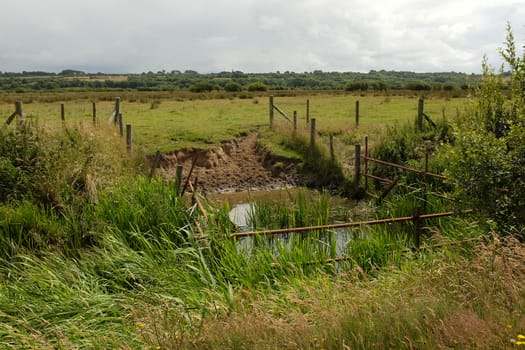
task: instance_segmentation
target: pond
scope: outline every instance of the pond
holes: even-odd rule
[[[370,218],[371,212],[369,203],[352,200],[335,195],[330,195],[314,190],[299,187],[295,188],[261,191],[240,192],[217,194],[210,197],[211,201],[218,203],[228,203],[230,210],[229,215],[230,219],[237,227],[239,232],[243,232],[276,227],[261,225],[254,227],[253,223],[258,211],[255,206],[295,206],[299,205],[316,206],[321,201],[327,201],[328,217],[328,224],[332,224],[366,220]],[[339,256],[343,255],[348,242],[356,235],[363,235],[358,229],[343,229],[334,230],[329,234],[320,235],[317,239],[318,243]],[[238,240],[240,248],[249,253],[254,246],[254,237],[243,237]],[[301,234],[295,233],[280,234],[268,239],[289,245],[291,236]],[[304,212],[309,213],[308,208]],[[279,219],[275,217],[275,222]]]

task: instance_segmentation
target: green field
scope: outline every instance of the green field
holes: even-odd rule
[[[121,110],[125,124],[132,124],[134,143],[147,154],[151,154],[158,150],[164,152],[188,147],[205,148],[212,148],[222,141],[229,140],[254,130],[263,130],[269,126],[269,96],[250,96],[250,98],[220,98],[203,99],[155,97],[135,93],[132,99],[122,98]],[[306,99],[310,101],[310,118],[316,118],[318,130],[324,134],[333,133],[353,134],[357,136],[381,134],[387,124],[413,122],[417,114],[418,97],[414,95],[364,95],[326,94],[275,97],[275,104],[291,118],[295,110],[298,115],[298,128],[308,131],[306,123]],[[34,102],[24,104],[25,115],[51,127],[60,126],[61,103],[65,105],[66,123],[81,122],[88,125],[92,122],[92,103],[89,98],[80,99],[78,94],[72,93],[73,99],[66,93],[63,97],[64,102],[43,103],[34,98]],[[448,98],[429,95],[425,101],[425,113],[435,120],[443,118],[454,118],[464,107],[466,98]],[[100,126],[109,125],[114,105],[113,99],[102,100],[101,95],[97,95],[96,106]],[[0,108],[0,116],[8,117],[14,110],[13,104],[1,103]],[[360,104],[360,126],[358,131],[355,126],[355,105],[357,100]],[[276,112],[276,125],[290,129],[290,124]],[[24,95],[20,95],[20,100],[24,101]]]

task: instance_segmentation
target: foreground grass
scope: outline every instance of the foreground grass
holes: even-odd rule
[[[520,285],[525,272],[522,262],[525,247],[517,242],[500,242],[496,240],[475,246],[477,253],[469,259],[453,254],[447,250],[428,255],[429,261],[406,264],[402,268],[381,273],[375,278],[371,279],[366,275],[356,278],[357,271],[351,270],[335,279],[322,275],[312,280],[296,280],[283,283],[274,295],[259,291],[244,291],[237,300],[234,311],[225,319],[206,321],[195,343],[197,348],[202,348],[313,349],[382,349],[386,348],[407,349],[434,349],[438,348],[479,349],[512,348],[511,342],[525,327],[524,307],[525,295]]]
[[[69,258],[59,253],[32,254],[23,252],[8,261],[2,260],[0,291],[0,343],[2,348],[80,348],[243,349],[247,348],[264,349],[375,349],[389,348],[420,349],[453,348],[474,349],[512,348],[511,340],[525,331],[525,294],[523,289],[525,246],[517,241],[494,238],[476,243],[422,251],[415,254],[406,252],[402,264],[387,264],[380,270],[365,272],[361,267],[350,263],[341,265],[336,275],[328,266],[307,268],[282,258],[256,254],[251,262],[243,258],[231,267],[235,259],[224,259],[223,272],[206,263],[205,249],[192,245],[176,248],[158,246],[149,252],[132,250],[120,235],[106,233],[103,247],[85,251],[75,258]],[[452,243],[443,236],[440,243]]]

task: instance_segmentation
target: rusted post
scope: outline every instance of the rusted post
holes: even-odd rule
[[[359,100],[357,100],[355,106],[355,125],[357,129],[359,126],[359,111],[360,109],[359,102],[360,104]]]
[[[274,115],[274,96],[272,95],[270,96],[269,97],[269,117],[270,129],[273,129]]]
[[[306,123],[308,124],[310,120],[310,103],[308,98],[306,101]]]
[[[61,121],[64,122],[65,122],[65,107],[64,103],[61,103]]]
[[[421,231],[421,220],[422,222],[420,215],[421,210],[419,206],[417,206],[416,209],[415,213],[413,217],[414,224],[415,230],[415,242],[416,248],[420,249]]]
[[[297,130],[297,111],[293,111],[293,126],[294,134]]]
[[[126,127],[126,147],[128,152],[131,153],[132,149],[132,126],[129,124],[127,124]]]
[[[424,105],[424,99],[422,98],[421,97],[418,101],[418,107],[417,124],[416,122],[418,131],[422,131],[423,127],[423,123]]]
[[[355,148],[355,170],[354,172],[355,186],[358,186],[360,181],[361,173],[361,145],[356,143]]]
[[[316,127],[316,120],[317,119],[313,118],[311,120],[311,125],[310,142],[310,147],[313,149],[315,145],[315,141]]]

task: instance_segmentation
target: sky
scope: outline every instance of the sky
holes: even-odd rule
[[[367,72],[371,70],[388,70],[422,72],[450,72],[480,73],[483,55],[487,56],[490,64],[497,67],[502,63],[497,50],[504,45],[507,21],[511,24],[519,49],[525,42],[525,0],[245,0],[0,0],[0,72],[36,71],[59,72],[64,69],[76,69],[91,73],[138,73],[151,71],[194,70],[204,73],[238,70],[245,72],[310,72],[315,70],[349,72]]]

